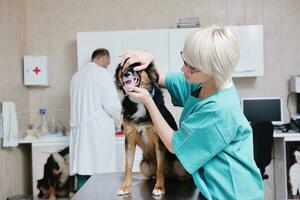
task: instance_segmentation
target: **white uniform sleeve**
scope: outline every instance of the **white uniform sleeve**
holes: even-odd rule
[[[116,120],[120,120],[121,118],[121,104],[113,79],[109,73],[103,77],[103,81],[101,87],[102,92],[101,96],[102,100],[102,104],[103,108],[107,114]]]

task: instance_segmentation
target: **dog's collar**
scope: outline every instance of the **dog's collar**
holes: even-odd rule
[[[152,87],[152,91],[150,92],[149,92],[152,98],[153,98],[153,97],[155,94],[155,87]]]
[[[155,82],[152,88],[151,92],[149,92],[152,98],[153,98],[155,94],[155,90],[158,89],[158,86]]]

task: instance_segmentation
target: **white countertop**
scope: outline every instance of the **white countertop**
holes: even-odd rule
[[[20,138],[18,141],[19,144],[34,144],[51,143],[68,143],[69,141],[69,136],[53,135],[48,135],[46,136],[42,136],[36,139],[28,139]],[[125,137],[126,136],[116,136],[116,141],[119,142],[123,142]]]
[[[273,137],[276,138],[284,138],[284,140],[289,141],[289,140],[293,141],[297,140],[297,141],[299,140],[300,142],[300,133],[293,131],[283,132],[275,130],[273,134]]]
[[[28,139],[20,138],[18,141],[19,144],[36,143],[44,143],[61,142],[69,142],[69,136],[57,136],[53,135],[49,136],[48,135],[46,136],[42,136],[36,139]]]

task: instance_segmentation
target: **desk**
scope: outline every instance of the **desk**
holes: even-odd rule
[[[282,139],[294,141],[294,140],[299,141],[300,139],[300,133],[294,132],[288,132],[284,133],[282,132],[274,131],[273,137],[276,138],[282,138]]]
[[[71,200],[87,200],[85,199],[94,200],[116,200],[152,200],[156,199],[152,195],[152,191],[154,187],[155,181],[153,180],[143,180],[142,176],[138,173],[133,173],[132,180],[132,188],[131,195],[123,196],[117,196],[117,192],[119,188],[123,182],[124,178],[124,173],[107,173],[105,174],[97,174],[92,176],[87,182],[75,195]],[[166,180],[165,183],[166,191],[165,195],[160,198],[162,200],[204,200],[201,194],[194,184],[192,180],[188,181],[176,181]]]
[[[275,131],[273,137],[274,135],[274,164],[275,184],[275,189],[276,199],[279,200],[283,200],[288,199],[289,194],[290,194],[289,190],[288,181],[288,170],[291,164],[291,150],[289,146],[289,145],[293,145],[297,142],[299,142],[299,148],[300,146],[300,133],[293,132],[289,132],[285,133]]]

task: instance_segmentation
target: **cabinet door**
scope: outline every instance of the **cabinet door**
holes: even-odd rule
[[[235,35],[239,44],[240,50],[240,54],[239,61],[236,67],[232,76],[235,77],[241,77],[262,76],[264,72],[263,67],[263,25],[250,25],[246,26],[229,26]],[[192,33],[200,29],[198,28],[189,28],[185,29],[169,29],[169,41],[170,67],[170,71],[180,71],[183,64],[180,55],[180,51],[182,51],[186,38]]]
[[[230,27],[235,35],[239,44],[240,48],[240,55],[238,64],[233,73],[233,77],[244,77],[259,76],[263,76],[264,72],[263,67],[264,62],[263,55],[263,25],[249,25],[245,26],[232,26]]]
[[[81,32],[77,33],[77,51],[78,69],[86,65],[91,60],[91,56],[94,50],[98,48],[105,48],[109,50],[111,57],[111,62],[109,67],[108,69],[113,75],[116,68],[120,61],[120,56],[122,52],[122,41],[121,43],[122,36],[122,32],[120,31],[109,31],[105,32]]]
[[[180,72],[183,65],[183,63],[180,53],[183,49],[185,40],[189,35],[198,30],[200,29],[198,28],[185,28],[181,29],[169,29],[169,49],[170,61],[169,59],[170,67],[170,71],[179,72]]]
[[[145,30],[127,31],[123,31],[123,35],[122,42],[123,42],[122,47],[123,50],[142,50],[147,51],[153,54],[155,58],[155,63],[158,69],[163,72],[168,72],[169,70],[169,65],[168,42],[168,30],[166,29],[161,29],[157,30]]]

